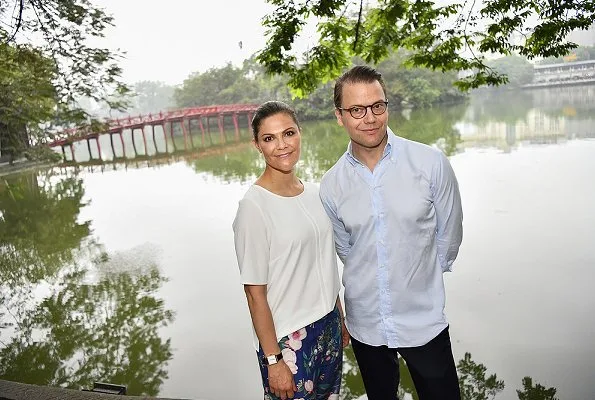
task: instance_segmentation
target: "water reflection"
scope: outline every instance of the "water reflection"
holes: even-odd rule
[[[81,179],[72,173],[60,177],[53,169],[37,173],[22,174],[18,178],[6,179],[0,184],[0,282],[13,286],[28,282],[33,284],[45,279],[55,277],[63,265],[71,263],[73,259],[73,250],[79,248],[81,241],[90,234],[89,221],[78,221],[79,210],[85,205],[83,198],[84,192]]]
[[[508,152],[524,144],[551,144],[579,138],[595,138],[595,107],[593,103],[595,96],[595,86],[574,86],[523,91],[482,91],[475,94],[464,116],[456,125],[464,140],[463,147],[495,147]]]
[[[247,130],[243,129],[241,134],[232,138],[228,138],[225,143],[217,143],[198,149],[168,153],[149,152],[130,159],[85,159],[86,147],[80,143],[75,148],[77,160],[87,160],[76,164],[94,171],[104,171],[133,168],[157,167],[183,160],[197,172],[206,172],[226,182],[234,181],[241,182],[252,180],[262,172],[264,165],[261,157],[251,144],[251,136]],[[456,153],[461,137],[455,125],[464,115],[466,105],[457,105],[442,109],[438,108],[403,112],[392,111],[390,125],[400,136],[423,143],[436,145],[449,155]],[[348,143],[348,136],[332,117],[332,112],[329,111],[329,120],[303,123],[302,157],[299,166],[299,174],[304,180],[318,181],[322,176],[345,151]],[[184,139],[179,136],[174,136],[174,142]],[[64,164],[71,165],[72,161]]]
[[[157,395],[167,375],[166,365],[172,356],[170,341],[160,338],[159,329],[173,321],[173,314],[156,295],[165,279],[160,273],[156,260],[146,257],[152,252],[141,249],[132,249],[129,255],[120,253],[108,254],[90,235],[89,222],[78,222],[84,191],[81,180],[74,171],[61,177],[52,172],[41,174],[27,174],[5,181],[0,190],[0,275],[0,378],[28,383],[76,388],[90,388],[95,380],[127,385],[129,394]]]
[[[499,394],[504,390],[505,383],[494,374],[487,375],[487,366],[474,361],[470,353],[465,353],[464,358],[458,361],[457,368],[462,400],[480,400],[497,399]],[[351,400],[365,398],[365,390],[352,348],[348,346],[344,352],[344,363],[341,396],[341,400]],[[553,387],[547,388],[538,383],[533,384],[533,379],[527,376],[522,379],[522,390],[516,390],[519,400],[558,400],[555,396],[558,390]],[[403,359],[399,357],[400,371],[400,382],[398,394],[399,399],[410,399],[419,400],[411,375]]]
[[[449,157],[467,148],[486,147],[495,147],[508,152],[524,144],[540,144],[557,143],[571,139],[595,137],[595,108],[592,100],[595,96],[595,86],[574,86],[568,87],[538,89],[521,91],[483,90],[476,92],[469,103],[425,109],[398,111],[391,112],[389,125],[399,136],[441,148]],[[210,143],[197,149],[167,153],[147,152],[130,159],[88,159],[86,145],[79,143],[75,145],[76,159],[88,160],[76,164],[101,172],[119,169],[154,167],[184,161],[197,172],[206,172],[226,182],[234,181],[245,182],[254,179],[262,170],[264,166],[261,159],[250,143],[251,135],[248,129],[243,127],[240,135],[229,135],[228,129],[225,142]],[[330,110],[328,121],[303,122],[302,160],[300,164],[300,176],[308,180],[318,180],[345,151],[349,139],[342,128],[338,127]],[[172,141],[171,148],[183,140],[178,131],[178,136],[166,137],[162,141]],[[123,145],[130,146],[135,141],[128,138]]]
[[[197,172],[206,172],[221,179],[225,182],[235,181],[244,182],[260,174],[264,166],[260,158],[251,143],[250,139],[247,139],[242,142],[231,147],[227,146],[223,154],[197,154],[195,158],[191,156],[186,158],[186,162]]]
[[[215,400],[221,397],[221,382],[234,381],[233,387],[226,388],[230,398],[252,399],[260,395],[259,378],[249,341],[251,330],[244,295],[238,282],[230,226],[240,197],[264,167],[247,134],[193,151],[118,160],[98,160],[0,179],[0,377],[35,383],[89,388],[94,379],[129,385],[129,393]],[[390,126],[401,136],[436,146],[450,155],[465,199],[466,235],[455,273],[446,278],[453,343],[465,399],[554,399],[559,388],[565,399],[585,400],[594,390],[592,330],[589,317],[595,306],[589,285],[592,280],[595,186],[591,185],[595,145],[593,140],[573,140],[593,136],[595,109],[593,88],[550,89],[500,94],[478,93],[467,105],[391,114]],[[305,122],[300,177],[316,182],[346,149],[348,137],[331,117],[328,121]],[[356,399],[366,396],[352,352],[346,349],[343,398]],[[402,399],[418,399],[405,364],[401,361]]]
[[[358,399],[365,395],[365,389],[362,380],[351,345],[344,349],[344,359],[343,376],[341,390],[341,399],[346,400]],[[402,358],[399,358],[400,372],[400,382],[398,392],[399,399],[413,398],[418,399],[411,376]]]
[[[530,377],[524,377],[522,380],[523,389],[516,391],[518,396],[519,400],[558,400],[557,396],[556,398],[557,389],[553,387],[547,388],[542,385],[538,383],[533,384],[533,379]]]
[[[465,105],[458,105],[445,109],[416,110],[401,114],[396,112],[391,115],[390,125],[400,136],[423,143],[436,145],[449,155],[454,154],[457,150],[461,138],[455,124],[464,115]],[[349,139],[343,128],[339,126],[333,118],[325,121],[308,122],[302,123],[303,133],[301,160],[298,166],[299,170],[298,175],[305,180],[318,181],[322,176],[346,150]],[[232,181],[244,182],[253,179],[262,172],[264,165],[261,157],[253,148],[247,138],[246,141],[231,148],[222,155],[213,154],[195,158],[190,163],[197,172],[207,172],[227,182]]]
[[[440,148],[449,156],[456,153],[461,143],[461,134],[458,129],[457,124],[463,117],[467,108],[466,104],[453,105],[453,106],[420,110],[415,110],[395,116],[395,123],[391,117],[391,127],[396,130],[397,134],[408,139],[431,145],[435,145]]]

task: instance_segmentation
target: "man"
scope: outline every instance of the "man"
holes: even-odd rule
[[[344,265],[343,282],[345,289],[346,324],[369,400],[396,400],[399,380],[398,353],[403,357],[410,371],[420,400],[460,400],[459,387],[444,310],[445,292],[442,273],[450,270],[462,240],[462,210],[457,181],[447,158],[437,149],[395,136],[387,126],[388,118],[386,91],[382,77],[375,69],[365,66],[355,66],[337,80],[334,91],[335,114],[339,125],[351,136],[347,151],[323,177],[320,190],[322,202],[333,224],[337,252]]]

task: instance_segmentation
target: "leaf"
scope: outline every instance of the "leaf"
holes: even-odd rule
[[[535,0],[488,0],[472,9],[461,3],[440,7],[430,1],[386,0],[365,8],[359,20],[359,2],[327,1],[301,2],[298,7],[295,2],[269,1],[278,8],[264,18],[268,41],[266,47],[260,51],[257,58],[263,65],[267,73],[287,75],[294,96],[302,97],[312,93],[320,84],[336,78],[347,68],[351,66],[354,58],[360,58],[371,64],[376,64],[387,58],[393,49],[407,49],[413,53],[408,62],[412,66],[444,71],[456,71],[470,73],[469,77],[456,81],[456,87],[465,90],[486,85],[500,85],[507,82],[506,77],[490,71],[484,60],[486,56],[518,54],[531,58],[564,56],[578,46],[564,40],[572,30],[585,29],[593,25],[595,18],[594,2],[539,2]],[[314,48],[324,47],[327,40],[337,47],[333,53],[321,51],[315,52],[307,51],[301,55],[292,53],[294,42],[307,18],[315,15],[320,38]]]

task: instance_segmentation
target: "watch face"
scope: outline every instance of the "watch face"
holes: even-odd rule
[[[267,361],[269,365],[272,365],[277,363],[277,359],[276,355],[271,355],[267,357]]]

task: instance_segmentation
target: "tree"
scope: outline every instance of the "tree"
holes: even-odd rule
[[[133,89],[135,96],[133,100],[133,108],[129,113],[141,113],[139,114],[155,113],[161,111],[166,111],[173,106],[173,99],[174,87],[168,85],[162,82],[154,81],[141,81],[134,84],[134,88]]]
[[[263,25],[268,29],[266,46],[257,57],[270,74],[287,74],[290,78],[289,83],[297,96],[304,96],[319,85],[337,77],[351,62],[353,56],[359,56],[367,63],[376,64],[386,57],[392,49],[404,49],[412,51],[407,60],[408,65],[444,71],[468,71],[467,75],[457,80],[456,85],[462,89],[476,88],[483,85],[498,85],[506,82],[507,77],[489,68],[486,55],[495,54],[507,55],[516,53],[531,59],[538,57],[563,56],[577,45],[564,40],[572,30],[589,28],[595,20],[595,3],[588,1],[557,2],[544,0],[487,0],[480,5],[470,2],[438,6],[429,0],[382,0],[375,6],[364,6],[364,1],[330,0],[300,1],[266,0],[277,8],[263,18]],[[303,54],[297,56],[293,50],[294,43],[307,21],[315,19],[319,37],[318,42]]]
[[[174,314],[158,296],[159,289],[166,280],[160,273],[154,252],[149,249],[133,249],[127,252],[108,253],[91,234],[90,221],[81,220],[80,211],[86,204],[83,182],[76,170],[60,174],[56,169],[8,177],[0,185],[0,379],[54,386],[66,386],[79,389],[92,387],[93,382],[104,381],[128,385],[129,394],[156,396],[167,377],[167,362],[172,358],[171,341],[160,336],[160,329],[173,321]]]
[[[465,97],[464,94],[454,88],[453,83],[457,79],[456,72],[451,72],[442,73],[422,68],[406,68],[406,60],[410,53],[406,51],[400,51],[391,51],[385,60],[379,63],[377,67],[384,77],[388,92],[387,96],[390,104],[398,106],[399,104],[403,103],[411,107],[420,107],[429,106],[441,102],[459,102]]]
[[[78,389],[92,388],[93,382],[102,381],[127,385],[129,394],[156,396],[167,377],[167,363],[172,357],[171,341],[160,336],[160,329],[174,321],[174,312],[165,308],[164,300],[157,297],[158,290],[166,279],[159,274],[157,265],[153,263],[148,266],[124,265],[129,272],[121,272],[123,259],[133,263],[134,257],[120,254],[111,255],[105,254],[92,262],[91,270],[76,264],[63,267],[60,283],[50,287],[48,296],[22,312],[10,313],[14,320],[15,333],[0,342],[0,379],[54,386],[62,386]],[[97,282],[89,283],[88,273],[98,276]],[[118,263],[116,268],[107,266],[115,257]],[[45,333],[36,338],[35,332]]]
[[[286,75],[267,75],[262,66],[256,63],[255,56],[244,61],[242,68],[237,68],[229,64],[221,68],[212,68],[204,73],[195,73],[185,80],[183,85],[175,89],[175,99],[178,107],[232,103],[260,103],[273,98],[292,103],[302,121],[322,119],[327,119],[333,115],[333,81],[320,85],[305,97],[294,100],[287,83],[289,79]],[[377,66],[387,80],[388,88],[388,99],[392,108],[399,108],[403,104],[412,107],[420,107],[449,102],[461,102],[466,96],[452,86],[457,77],[454,71],[443,73],[420,68],[406,68],[403,64],[407,53],[401,51],[390,53],[389,57]]]
[[[0,41],[0,91],[1,95],[0,100],[0,150],[12,161],[18,154],[23,152],[30,147],[28,132],[34,132],[38,125],[28,126],[31,121],[45,122],[51,120],[56,106],[56,90],[51,81],[56,77],[56,70],[50,59],[44,56],[39,50],[23,45],[10,45]]]
[[[496,395],[503,390],[505,386],[504,381],[498,379],[495,373],[486,377],[487,368],[482,364],[478,364],[472,360],[470,353],[465,353],[464,358],[460,360],[457,365],[457,369],[459,376],[459,383],[461,391],[461,398],[464,400],[487,400],[495,398]]]
[[[519,400],[559,400],[556,396],[557,389],[553,387],[547,388],[538,383],[533,386],[533,381],[531,377],[524,377],[522,380],[523,387],[522,391],[517,389],[517,393]]]
[[[192,107],[217,104],[252,102],[258,95],[258,85],[240,68],[235,67],[229,62],[224,68],[212,68],[204,73],[194,73],[188,79],[184,80],[182,87],[176,89],[174,93],[174,98],[178,107]]]
[[[584,61],[591,60],[595,59],[595,46],[579,46],[571,52],[565,57],[551,57],[542,60],[538,63],[543,65],[561,63],[568,61]]]
[[[344,349],[344,361],[340,395],[342,400],[346,400],[359,399],[366,393],[363,382],[351,344]],[[413,380],[407,366],[402,357],[399,357],[400,381],[398,389],[398,398],[401,399],[407,398],[407,394],[415,400],[419,400],[414,385]]]
[[[129,91],[120,79],[121,69],[117,64],[120,54],[90,44],[103,36],[105,29],[112,25],[113,19],[101,9],[93,6],[89,0],[8,0],[0,3],[0,84],[3,96],[7,92],[9,96],[0,109],[0,136],[3,142],[15,144],[14,137],[32,139],[32,143],[45,142],[52,128],[87,125],[95,126],[99,122],[93,120],[77,103],[77,99],[85,97],[117,109],[125,106],[123,98]]]
[[[83,181],[75,172],[60,176],[54,169],[8,177],[0,188],[0,264],[0,282],[15,287],[33,284],[56,277],[63,266],[73,261],[74,253],[81,245],[81,241],[90,236],[90,221],[80,221],[80,210],[85,206]]]
[[[512,55],[492,60],[487,63],[489,67],[501,74],[506,75],[508,80],[508,86],[512,88],[517,88],[532,81],[534,73],[534,66],[526,60],[526,58],[514,55]]]

